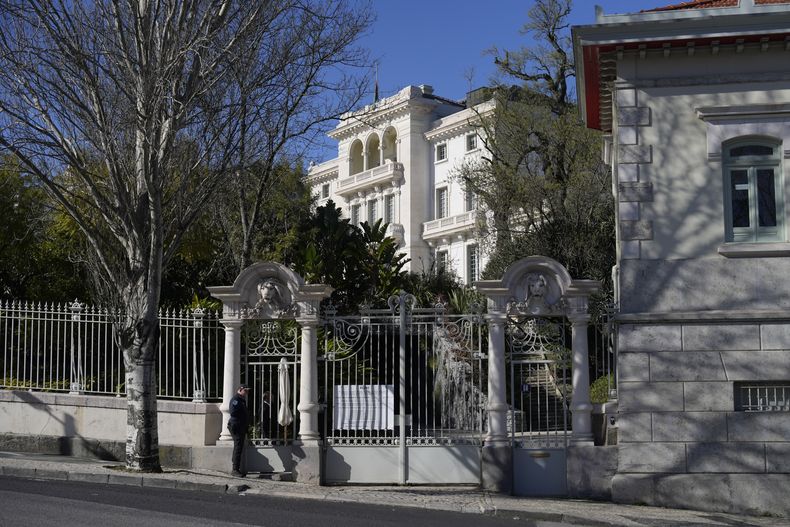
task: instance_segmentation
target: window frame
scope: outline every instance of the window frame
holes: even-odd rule
[[[358,226],[360,222],[361,204],[352,204],[351,207],[350,214],[351,224],[357,226]]]
[[[395,221],[395,196],[391,194],[387,194],[384,198],[384,221],[389,224],[393,224]]]
[[[477,195],[473,192],[466,190],[464,196],[465,212],[475,211],[477,207]]]
[[[466,134],[465,139],[466,152],[473,152],[479,148],[478,141],[478,135],[475,133]],[[471,141],[471,147],[470,144],[470,139]]]
[[[439,272],[440,270],[449,271],[449,254],[446,249],[436,250],[436,271]]]
[[[322,185],[321,190],[321,197],[322,199],[326,199],[329,197],[330,193],[330,183],[326,183]]]
[[[445,186],[436,188],[435,193],[435,202],[434,219],[440,219],[449,217],[450,213],[449,206],[449,191],[448,187]],[[440,196],[444,196],[444,200],[440,200]]]
[[[435,162],[437,163],[445,161],[448,159],[448,146],[447,142],[438,143],[435,147]]]
[[[475,244],[471,244],[466,247],[467,259],[467,282],[470,286],[474,282],[480,280],[480,256],[479,245]]]
[[[781,140],[769,137],[748,136],[736,138],[722,143],[722,164],[724,195],[725,243],[766,243],[785,241],[785,204],[783,166],[783,152]],[[759,226],[759,193],[758,170],[773,169],[774,205],[776,222],[776,226]],[[747,181],[739,190],[747,190],[747,202],[749,218],[749,227],[734,227],[733,194],[733,173],[746,171]],[[749,155],[731,156],[730,152],[734,149],[747,146],[759,146],[773,148],[773,155]]]
[[[375,223],[378,218],[378,199],[372,199],[367,201],[367,210],[368,222],[371,226]]]

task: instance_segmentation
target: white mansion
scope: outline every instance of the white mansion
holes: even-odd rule
[[[453,169],[470,156],[479,156],[483,145],[474,123],[477,116],[491,108],[491,103],[482,102],[475,107],[434,95],[432,86],[407,86],[392,96],[345,115],[329,136],[338,141],[338,157],[309,168],[308,180],[318,198],[317,205],[323,205],[330,199],[343,209],[343,214],[355,224],[367,221],[372,223],[379,219],[389,224],[389,234],[395,238],[410,261],[406,269],[416,272],[428,271],[435,262],[437,268],[446,267],[454,271],[463,282],[469,284],[478,279],[486,258],[479,245],[477,202],[452,175]]]

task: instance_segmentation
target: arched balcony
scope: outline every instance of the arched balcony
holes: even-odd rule
[[[365,169],[368,170],[377,167],[381,165],[380,139],[376,133],[370,135],[367,141],[366,154],[367,162]]]
[[[355,140],[352,144],[349,151],[349,170],[351,175],[353,175],[361,172],[365,169],[364,165],[363,150],[363,143],[359,140]]]

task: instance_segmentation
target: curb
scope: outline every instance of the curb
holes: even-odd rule
[[[486,492],[453,501],[452,498],[431,502],[429,496],[414,495],[413,499],[388,499],[381,495],[367,495],[334,491],[330,488],[315,489],[310,493],[297,488],[289,489],[287,485],[277,489],[253,487],[242,481],[236,482],[236,478],[229,478],[227,483],[206,482],[164,477],[154,474],[103,473],[60,470],[56,468],[39,468],[5,465],[0,462],[0,475],[29,479],[38,479],[155,488],[166,488],[223,494],[250,495],[263,495],[269,497],[373,505],[394,508],[405,508],[496,516],[530,522],[562,523],[576,525],[603,527],[644,524],[638,513],[630,511],[612,515],[612,519],[580,516],[578,511],[552,512],[537,510],[510,509],[506,503],[497,504]],[[741,521],[728,519],[727,524],[750,525],[761,525],[745,518]],[[220,475],[200,474],[207,477],[224,478]],[[690,524],[699,524],[690,518]],[[654,526],[659,523],[646,523]]]
[[[30,479],[38,479],[66,481],[157,488],[170,488],[193,491],[220,493],[241,493],[250,488],[245,484],[235,485],[196,482],[165,478],[148,475],[114,474],[102,474],[87,472],[70,472],[58,470],[21,467],[0,466],[0,475]]]
[[[512,516],[521,520],[540,521],[580,525],[587,527],[620,527],[624,524],[621,522],[610,522],[559,513],[524,511],[505,509],[494,511],[493,516]],[[622,518],[633,522],[638,520],[630,517],[623,516]]]

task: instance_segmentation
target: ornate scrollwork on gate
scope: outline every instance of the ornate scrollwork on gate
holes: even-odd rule
[[[348,318],[337,316],[337,308],[331,303],[324,308],[323,330],[324,336],[324,359],[330,361],[347,359],[363,347],[370,333],[369,329],[371,325],[370,317]]]
[[[548,353],[557,353],[565,349],[563,343],[563,324],[550,319],[531,317],[527,318],[517,317],[508,318],[507,332],[511,353],[517,355],[544,355]]]
[[[245,327],[245,335],[246,349],[249,356],[273,356],[296,355],[298,350],[298,328],[295,323],[287,321],[249,321]]]

